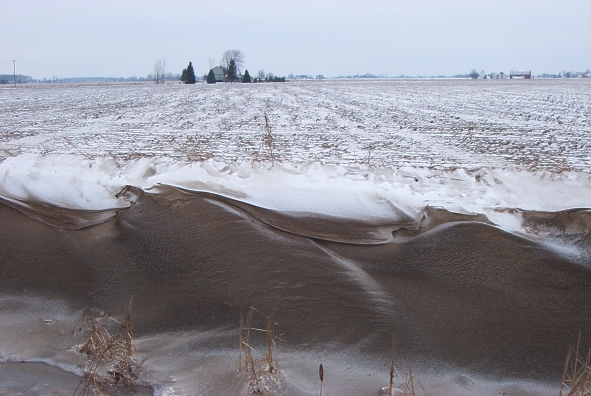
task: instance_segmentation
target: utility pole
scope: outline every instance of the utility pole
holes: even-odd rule
[[[15,68],[16,60],[12,60],[13,64],[13,72],[14,84],[15,89],[16,87],[16,77]]]

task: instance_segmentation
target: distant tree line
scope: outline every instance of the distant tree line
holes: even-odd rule
[[[15,82],[15,78],[16,76],[16,83],[19,84],[25,83],[38,82],[38,80],[34,80],[31,76],[23,75],[19,74],[15,76],[13,74],[0,74],[0,84],[11,84]]]
[[[62,77],[54,76],[50,78],[35,79],[30,76],[16,74],[16,80],[17,84],[34,83],[69,83],[92,82],[136,82],[155,81],[152,73],[145,77],[139,77],[135,76],[131,77],[102,77],[98,76],[76,77]],[[0,77],[0,84],[11,84],[14,82],[14,78],[12,74],[2,74]],[[166,73],[165,78],[166,81],[178,81],[181,75],[170,73]]]
[[[264,76],[264,79],[260,72],[259,77],[254,79],[253,81],[254,83],[271,82],[285,82],[286,78],[282,77],[274,76],[273,73],[269,73]]]

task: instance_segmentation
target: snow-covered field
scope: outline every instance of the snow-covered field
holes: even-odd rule
[[[374,81],[352,81],[290,82],[282,84],[151,85],[71,85],[29,86],[18,89],[0,89],[0,159],[22,153],[63,154],[78,154],[89,157],[108,156],[120,161],[132,158],[162,156],[191,161],[215,158],[227,163],[237,163],[251,159],[261,146],[264,129],[264,114],[268,114],[274,138],[275,153],[280,161],[350,165],[366,163],[371,167],[429,167],[435,169],[515,168],[549,172],[574,171],[591,172],[591,83],[582,80],[486,81],[449,80],[378,80]]]

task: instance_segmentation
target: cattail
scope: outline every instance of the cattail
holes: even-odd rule
[[[244,320],[242,307],[240,312],[239,331],[239,356],[238,371],[242,371],[242,356],[244,340],[243,341],[244,327]]]
[[[319,378],[321,383],[320,392],[320,396],[322,396],[323,379],[324,375],[323,370],[323,366],[321,363],[319,366]]]
[[[393,388],[393,381],[395,369],[394,364],[395,358],[396,338],[395,334],[394,333],[392,336],[392,347],[391,358],[390,375],[389,388],[388,392],[388,396],[392,396]]]
[[[390,368],[390,376],[389,385],[388,396],[392,396],[393,386],[394,368],[393,363]]]

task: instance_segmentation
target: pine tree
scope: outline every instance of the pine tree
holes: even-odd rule
[[[252,82],[251,76],[250,75],[247,69],[246,68],[242,81],[244,83],[248,83]]]
[[[212,68],[210,70],[207,76],[207,83],[210,84],[215,84],[216,82],[216,78]]]
[[[186,84],[187,78],[187,70],[186,68],[182,70],[182,75],[181,73],[180,81]]]
[[[237,68],[234,59],[231,59],[229,63],[227,75],[228,80],[233,83],[237,78]]]
[[[189,62],[189,66],[187,66],[187,70],[185,74],[185,84],[195,84],[197,81],[197,77],[195,77],[195,71],[193,68],[193,63],[191,62]]]

